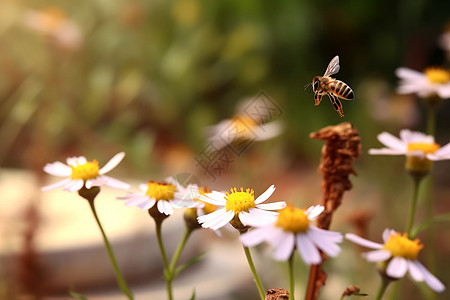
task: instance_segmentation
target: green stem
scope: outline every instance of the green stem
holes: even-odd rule
[[[264,300],[265,298],[265,291],[257,274],[251,255],[249,248],[244,246],[244,250],[249,266],[251,270],[256,284],[261,298],[261,300]]]
[[[377,300],[381,300],[390,282],[391,281],[389,281],[382,279],[380,285],[375,299]]]
[[[406,233],[407,233],[409,237],[411,235],[411,231],[414,224],[414,222],[419,193],[419,189],[422,178],[414,177],[413,191],[412,204],[411,202],[410,212],[406,229]]]
[[[122,291],[127,297],[128,299],[132,300],[133,298],[132,294],[128,288],[119,268],[113,252],[112,248],[104,231],[97,214],[95,208],[94,201],[88,201],[90,205],[93,214],[100,230],[103,237],[104,243],[114,269],[116,278],[119,286]]]
[[[295,294],[294,296],[295,290],[294,271],[293,260],[294,262],[294,255],[295,251],[293,251],[288,261],[289,282],[289,300],[295,300]]]
[[[185,245],[189,237],[192,232],[192,230],[188,228],[186,228],[184,235],[177,248],[173,256],[169,266],[170,274],[173,276],[176,263]]]
[[[162,239],[161,228],[162,222],[163,221],[159,222],[155,220],[156,226],[156,231],[157,239],[161,254],[163,262],[164,268],[164,277],[165,277],[168,296],[168,299],[171,300],[173,299],[172,290],[172,276],[173,276],[171,271],[169,268],[169,266],[164,246]]]
[[[429,104],[428,106],[427,104],[427,134],[430,135],[434,136],[435,135],[436,117],[436,105]]]

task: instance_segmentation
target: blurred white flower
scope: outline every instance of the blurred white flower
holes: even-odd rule
[[[251,224],[265,224],[271,221],[273,216],[277,214],[269,210],[278,210],[285,207],[285,202],[278,202],[263,204],[261,203],[265,201],[272,195],[275,190],[275,186],[271,185],[267,190],[256,199],[254,199],[254,193],[253,189],[247,189],[244,191],[242,187],[239,192],[235,187],[230,193],[224,193],[216,191],[204,195],[199,195],[199,199],[207,203],[217,206],[217,208],[214,212],[198,217],[199,223],[205,228],[209,228],[216,230],[224,226],[230,222],[233,227],[237,228]]]
[[[79,27],[69,19],[64,11],[55,7],[50,7],[42,10],[29,10],[24,13],[23,20],[24,26],[48,37],[57,45],[68,50],[76,50],[81,46],[83,38]]]
[[[420,132],[411,131],[407,129],[400,130],[400,139],[386,132],[381,133],[377,137],[379,141],[388,148],[376,149],[370,149],[368,154],[377,155],[398,155],[415,156],[434,161],[450,159],[450,143],[442,147],[435,143],[434,137]]]
[[[62,187],[65,190],[73,192],[74,191],[78,191],[84,186],[88,189],[94,186],[100,186],[104,185],[115,188],[124,189],[128,189],[131,185],[105,175],[119,164],[126,154],[122,152],[115,155],[105,166],[100,169],[97,160],[89,161],[83,156],[77,157],[71,157],[66,159],[67,165],[60,162],[49,163],[44,166],[44,171],[51,175],[62,177],[68,177],[63,180],[53,184],[43,187],[42,190],[45,191]]]
[[[367,240],[351,233],[345,235],[347,239],[359,245],[377,250],[365,253],[364,256],[369,262],[388,262],[384,271],[386,275],[392,278],[397,279],[404,277],[408,272],[415,281],[420,282],[424,281],[432,289],[437,292],[441,292],[445,290],[443,283],[427,270],[417,259],[419,252],[423,247],[418,239],[410,240],[406,233],[402,235],[394,230],[386,229],[383,233],[383,240],[384,244],[381,244]]]
[[[319,264],[322,260],[319,250],[321,250],[329,256],[333,257],[338,255],[341,249],[337,244],[343,241],[343,237],[341,233],[320,229],[310,224],[310,221],[316,219],[324,210],[323,206],[318,205],[312,206],[305,210],[288,206],[278,212],[280,213],[273,216],[272,221],[268,224],[261,226],[257,224],[249,224],[258,228],[249,231],[240,236],[241,242],[248,247],[257,245],[265,241],[269,243],[275,248],[273,256],[276,260],[285,261],[289,259],[295,249],[297,249],[305,264]]]
[[[449,71],[439,67],[428,67],[423,73],[404,67],[396,69],[396,74],[400,79],[399,85],[396,91],[400,94],[416,94],[421,97],[427,97],[436,95],[443,99],[450,98],[450,75]]]

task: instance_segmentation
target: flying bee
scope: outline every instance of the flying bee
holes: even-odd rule
[[[312,87],[314,94],[315,106],[319,105],[322,99],[323,95],[327,94],[334,108],[339,114],[342,118],[344,116],[342,104],[339,98],[342,98],[346,100],[354,100],[354,95],[353,90],[345,83],[339,80],[337,80],[329,76],[337,73],[340,69],[339,61],[339,57],[335,56],[330,62],[323,76],[315,76],[312,81]]]

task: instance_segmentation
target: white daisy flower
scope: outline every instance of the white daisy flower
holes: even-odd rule
[[[433,136],[422,134],[424,133],[411,131],[407,129],[400,130],[400,139],[386,132],[381,133],[377,137],[379,141],[388,148],[376,149],[370,149],[368,154],[377,155],[379,154],[384,155],[398,155],[415,156],[435,161],[450,159],[450,143],[442,147],[435,143]]]
[[[244,141],[264,141],[278,136],[282,130],[282,125],[278,122],[274,121],[262,124],[245,115],[239,115],[229,119],[224,120],[213,126],[209,127],[207,132],[208,136],[208,142],[214,146],[218,150],[219,150],[235,142]]]
[[[259,224],[263,225],[272,220],[276,213],[268,210],[278,210],[283,208],[287,205],[284,201],[265,204],[261,203],[265,201],[272,195],[275,190],[275,186],[271,185],[268,189],[255,200],[253,189],[246,189],[245,192],[241,186],[240,192],[235,188],[229,193],[224,193],[216,191],[205,194],[205,196],[200,195],[199,199],[203,201],[218,206],[214,212],[198,217],[199,223],[205,228],[209,228],[216,230],[224,226],[229,223],[239,230],[251,223],[252,224]]]
[[[104,185],[115,188],[124,189],[128,189],[130,185],[121,181],[105,175],[119,164],[125,156],[125,152],[120,152],[113,157],[105,166],[100,169],[97,160],[89,161],[83,156],[67,158],[66,163],[56,162],[44,165],[44,171],[48,174],[61,177],[67,177],[63,180],[42,188],[42,191],[46,191],[62,187],[63,189],[71,192],[78,191],[85,186],[88,189],[94,186],[100,186]]]
[[[404,67],[396,69],[396,74],[400,79],[399,85],[396,91],[400,94],[416,94],[421,97],[426,97],[436,95],[443,99],[450,98],[450,75],[449,71],[438,67],[429,67],[423,73]]]
[[[441,292],[445,290],[443,283],[428,271],[417,259],[419,252],[423,247],[419,239],[410,240],[405,232],[402,236],[399,232],[388,229],[383,232],[383,238],[384,244],[373,242],[350,233],[345,235],[347,239],[359,245],[376,250],[365,253],[364,256],[369,262],[387,262],[384,272],[388,276],[394,279],[398,279],[404,277],[407,271],[416,282],[424,282],[432,289],[437,292]]]
[[[310,225],[310,221],[316,219],[324,210],[323,206],[318,205],[312,206],[305,210],[288,206],[278,212],[280,213],[272,217],[272,223],[262,226],[256,226],[257,228],[241,235],[240,238],[242,243],[248,247],[254,246],[265,241],[269,243],[275,248],[273,256],[276,260],[285,261],[289,259],[295,249],[297,249],[304,262],[309,265],[321,263],[322,259],[319,249],[331,257],[337,256],[341,249],[337,244],[342,242],[343,238],[341,233],[326,230]]]
[[[117,197],[119,199],[126,199],[125,206],[136,206],[144,210],[152,208],[156,203],[157,209],[161,214],[170,215],[174,213],[174,208],[191,207],[195,205],[191,195],[185,194],[186,190],[178,190],[181,186],[173,178],[169,178],[164,182],[149,181],[148,183],[139,185],[140,193],[131,193],[125,196]]]

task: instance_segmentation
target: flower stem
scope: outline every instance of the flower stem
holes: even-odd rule
[[[377,300],[381,300],[390,282],[390,281],[382,279],[380,285],[375,299]]]
[[[193,230],[186,228],[184,235],[177,248],[172,258],[169,266],[170,274],[173,276],[176,263],[189,237]]]
[[[288,261],[289,282],[289,300],[294,300],[295,298],[295,294],[294,296],[295,290],[294,271],[293,260],[294,262],[294,252],[295,254],[294,250]]]
[[[167,292],[168,294],[168,299],[171,300],[173,299],[172,290],[172,273],[169,267],[169,266],[164,246],[162,239],[161,229],[162,221],[156,221],[155,219],[156,227],[156,231],[157,239],[161,254],[163,262],[164,268],[164,277],[166,281]]]
[[[261,300],[264,300],[265,298],[265,291],[257,274],[251,255],[249,248],[244,246],[244,250],[249,266],[251,270],[256,284],[261,298]]]
[[[116,278],[119,286],[122,291],[127,297],[128,299],[132,300],[133,298],[132,294],[128,288],[119,268],[113,252],[112,248],[104,231],[99,219],[95,208],[94,201],[88,201],[89,204],[96,221],[103,237],[104,243],[114,269]]]
[[[410,212],[406,229],[406,233],[410,236],[411,236],[411,231],[414,224],[414,222],[416,210],[418,199],[419,193],[419,189],[422,178],[417,177],[413,177],[414,184],[413,185],[413,194],[412,201],[410,209]]]

